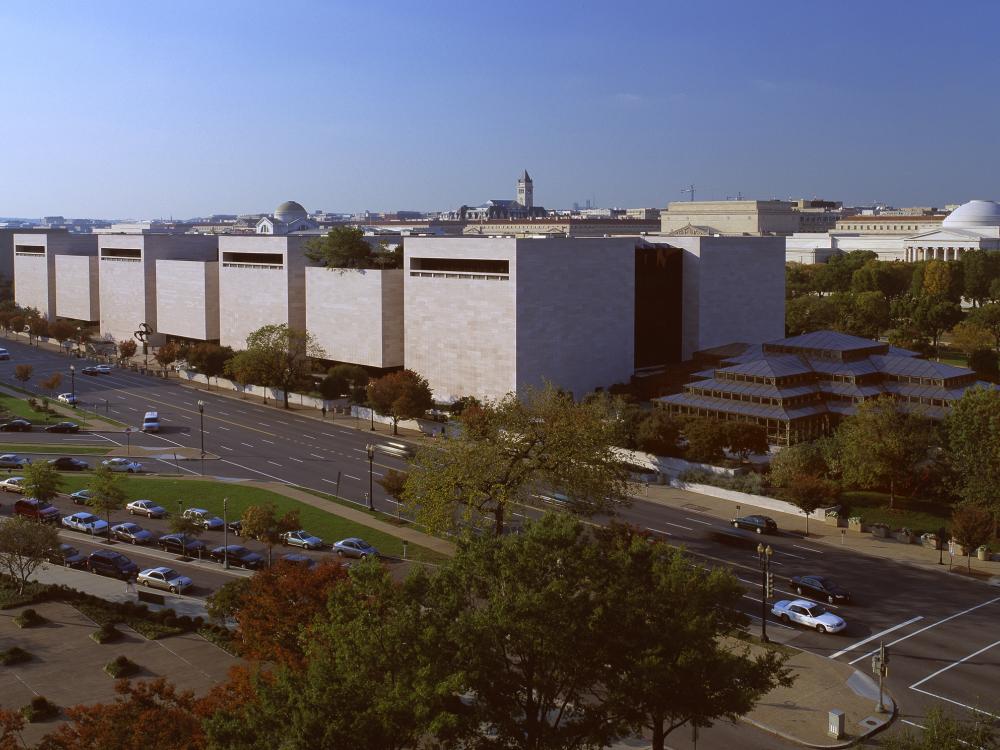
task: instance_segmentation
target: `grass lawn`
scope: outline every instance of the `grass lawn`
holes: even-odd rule
[[[223,498],[228,498],[228,520],[236,520],[248,506],[273,502],[281,513],[298,510],[302,527],[330,543],[351,536],[361,537],[376,547],[384,554],[398,557],[402,556],[402,541],[397,537],[264,489],[233,483],[193,480],[122,476],[121,481],[130,500],[143,498],[154,500],[170,512],[176,512],[180,500],[184,508],[202,507],[222,517]],[[447,559],[443,554],[410,543],[407,554],[409,559],[437,563]],[[70,492],[86,487],[90,480],[90,474],[63,474],[63,491]],[[221,540],[221,534],[205,532],[204,540]]]
[[[0,437],[0,452],[27,453],[59,455],[72,455],[83,454],[106,455],[114,446],[110,444],[94,444],[56,443],[9,443],[4,441],[3,437]],[[0,433],[4,437],[8,433]]]
[[[935,532],[941,527],[950,528],[951,507],[944,504],[896,496],[893,509],[889,509],[889,495],[885,493],[866,491],[847,491],[842,494],[842,501],[851,507],[850,516],[861,516],[866,524],[883,523],[894,529],[907,528],[918,533]]]
[[[9,418],[18,417],[26,419],[34,423],[43,424],[49,424],[69,419],[57,413],[49,413],[34,411],[25,399],[8,394],[0,392],[0,412]],[[83,427],[85,423],[80,420],[72,419]]]

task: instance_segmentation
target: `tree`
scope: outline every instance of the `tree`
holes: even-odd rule
[[[970,711],[966,717],[957,718],[947,714],[940,708],[935,707],[920,721],[918,733],[908,730],[896,731],[879,742],[888,750],[937,750],[965,748],[977,748],[983,750],[995,749],[1000,739],[992,717],[985,713]]]
[[[186,516],[179,512],[178,514],[169,516],[168,526],[172,533],[179,534],[186,543],[191,540],[196,538],[204,531],[204,527],[200,523],[194,519]]]
[[[978,350],[990,349],[995,341],[991,331],[972,320],[965,320],[957,324],[950,332],[951,343],[968,356]]]
[[[945,422],[948,460],[954,468],[961,496],[966,502],[989,510],[1000,521],[1000,495],[996,492],[1000,484],[1000,391],[984,388],[970,388],[952,408]]]
[[[0,709],[0,750],[25,750],[26,746],[21,736],[23,730],[26,722],[24,715],[20,711]]]
[[[801,475],[792,479],[786,488],[786,494],[789,500],[802,511],[806,519],[806,527],[805,536],[809,536],[809,515],[818,509],[834,505],[839,498],[840,488],[836,482],[818,477],[805,475]]]
[[[610,512],[626,500],[626,466],[614,449],[618,430],[603,402],[575,403],[572,398],[549,385],[540,391],[528,390],[520,400],[513,393],[498,401],[485,401],[481,408],[466,409],[460,417],[462,428],[457,437],[418,450],[410,468],[402,500],[421,523],[438,532],[453,528],[459,516],[474,523],[491,518],[495,535],[502,534],[510,504],[531,501],[531,494],[542,488],[567,495],[572,512],[588,515]]]
[[[726,423],[707,417],[688,417],[683,420],[682,427],[682,433],[687,443],[685,458],[692,461],[710,463],[724,459],[727,440]]]
[[[206,611],[210,618],[224,624],[236,618],[237,614],[242,606],[250,585],[250,578],[237,578],[222,585],[206,599]]]
[[[993,302],[974,309],[969,315],[968,320],[976,324],[989,332],[993,338],[992,346],[996,349],[1000,351],[1000,303]]]
[[[781,449],[771,460],[769,477],[771,485],[781,487],[789,487],[792,482],[801,476],[812,477],[825,477],[829,470],[820,443],[813,441],[797,443]]]
[[[746,621],[739,604],[744,591],[732,572],[721,568],[703,569],[681,551],[649,540],[625,527],[615,526],[597,532],[602,570],[590,573],[590,586],[602,602],[600,630],[606,631],[607,685],[608,701],[626,730],[652,732],[652,749],[663,750],[668,734],[686,724],[703,728],[722,718],[733,720],[751,710],[756,702],[777,685],[791,685],[791,676],[778,652],[761,648],[755,657],[739,639]]]
[[[280,543],[282,534],[286,532],[297,530],[301,528],[298,510],[292,510],[279,517],[277,508],[272,502],[261,505],[250,505],[244,511],[241,519],[242,525],[242,533],[249,538],[253,538],[267,545],[268,565],[271,566],[273,545]]]
[[[423,416],[433,405],[433,398],[427,380],[412,370],[405,369],[400,371],[390,373],[369,383],[367,393],[370,404],[378,413],[392,417],[393,434],[398,435],[398,423],[400,419],[413,419]]]
[[[186,358],[188,363],[206,377],[208,387],[211,387],[211,378],[218,378],[224,374],[226,364],[234,355],[234,351],[229,347],[206,342],[202,342],[189,347]]]
[[[25,584],[36,569],[45,561],[47,553],[59,544],[58,534],[55,528],[49,524],[41,523],[15,514],[0,526],[0,569],[16,582],[19,594],[23,592]]]
[[[353,403],[361,403],[365,401],[367,387],[371,379],[367,371],[359,365],[345,364],[338,364],[328,369],[328,375],[333,377],[335,382],[339,383],[340,396],[346,392]]]
[[[68,721],[46,736],[36,750],[86,750],[94,748],[115,748],[119,750],[202,750],[206,748],[196,699],[191,691],[179,691],[162,677],[147,681],[118,680],[115,685],[116,697],[114,703],[73,706],[66,710]]]
[[[1000,274],[1000,268],[993,258],[992,253],[982,250],[971,250],[965,252],[960,259],[960,264],[963,296],[971,301],[977,306],[982,305],[985,300],[989,298],[991,284]]]
[[[738,421],[724,423],[725,431],[726,448],[732,453],[737,455],[742,461],[746,461],[751,454],[766,454],[769,449],[766,429],[760,425]]]
[[[46,462],[40,461],[25,465],[22,470],[24,479],[22,484],[24,496],[36,498],[37,500],[49,503],[53,501],[58,495],[62,486],[62,478],[58,471]]]
[[[28,324],[31,334],[37,338],[48,335],[48,322],[46,319],[39,317],[33,317],[28,320]]]
[[[172,342],[168,342],[159,347],[154,355],[154,359],[158,362],[165,377],[168,375],[168,369],[170,365],[177,361],[180,349],[176,343]]]
[[[382,477],[376,481],[380,484],[388,496],[398,499],[402,497],[408,475],[407,472],[403,472],[392,469],[388,469]]]
[[[330,269],[371,269],[402,268],[401,245],[391,251],[383,244],[377,250],[365,240],[363,231],[359,228],[343,226],[333,228],[326,236],[313,239],[306,244],[306,257],[313,262],[320,263]]]
[[[814,331],[833,328],[837,318],[837,310],[829,298],[812,295],[807,295],[790,300],[786,305],[786,319],[785,326],[787,335],[792,336]]]
[[[891,509],[894,505],[896,488],[915,474],[917,467],[927,459],[935,437],[935,430],[929,420],[919,414],[904,412],[892,397],[882,397],[860,403],[856,413],[842,421],[836,435],[841,454],[843,478],[845,482],[867,488],[889,488]]]
[[[117,345],[119,363],[123,364],[130,360],[135,356],[138,347],[136,341],[131,339],[126,339],[118,342]]]
[[[347,388],[346,383],[343,379],[333,374],[328,374],[320,382],[318,386],[319,391],[324,400],[334,400],[340,398],[345,392]]]
[[[62,374],[58,372],[54,372],[51,376],[41,381],[39,385],[45,390],[51,394],[54,394],[57,389],[58,391],[63,379]]]
[[[863,292],[855,295],[851,319],[851,330],[858,335],[870,338],[878,338],[882,331],[886,330],[891,322],[891,310],[889,300],[880,292],[875,291],[871,292]]]
[[[924,266],[922,291],[924,296],[931,297],[939,297],[957,303],[961,296],[962,279],[953,272],[954,264],[941,260],[930,260]]]
[[[73,337],[76,332],[77,327],[73,324],[63,320],[57,320],[48,323],[47,328],[48,336],[61,342]]]
[[[995,380],[1000,374],[1000,358],[995,350],[991,349],[979,349],[974,351],[969,355],[968,362],[968,366],[976,372],[979,376]]]
[[[244,350],[233,353],[235,354],[225,362],[224,369],[226,375],[241,386],[241,398],[245,398],[246,387],[263,381],[263,376],[260,370],[258,358]],[[267,393],[265,389],[264,396],[265,404],[267,400]]]
[[[33,366],[29,364],[19,364],[15,366],[15,378],[22,383],[25,384],[30,380],[33,374]]]
[[[110,542],[111,536],[111,513],[123,508],[127,499],[127,494],[121,483],[119,475],[114,472],[108,467],[102,464],[95,469],[88,486],[90,493],[88,503],[96,512],[105,514],[107,522],[107,536]]]
[[[326,562],[313,568],[285,563],[257,572],[249,581],[235,615],[238,625],[237,634],[242,644],[242,655],[248,659],[301,667],[305,660],[305,643],[301,637],[303,628],[312,624],[316,617],[327,610],[327,603],[332,591],[346,580],[346,569],[334,562]]]
[[[962,545],[968,559],[969,570],[971,571],[971,560],[977,549],[988,542],[993,534],[994,518],[987,509],[969,504],[962,504],[952,512],[951,534]]]
[[[942,333],[957,324],[962,318],[962,311],[958,304],[939,296],[926,296],[918,299],[912,310],[912,321],[917,330],[923,335],[931,339],[932,345],[936,349]]]
[[[310,370],[310,358],[323,358],[326,354],[311,334],[304,330],[295,329],[285,324],[269,324],[251,332],[247,338],[247,349],[233,358],[247,360],[251,370],[260,375],[261,379],[260,385],[282,389],[284,408],[289,408],[289,392],[306,379]]]
[[[638,424],[635,438],[636,446],[641,450],[662,456],[676,455],[677,445],[680,435],[680,424],[663,408],[654,408],[651,412],[647,413]]]

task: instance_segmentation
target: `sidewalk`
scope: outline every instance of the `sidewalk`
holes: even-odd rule
[[[924,569],[947,573],[950,568],[967,570],[967,557],[955,557],[949,566],[949,552],[944,551],[942,564],[938,564],[939,552],[918,544],[907,544],[891,539],[876,538],[871,534],[840,528],[812,519],[809,522],[808,542],[834,545],[859,553],[903,563]],[[737,515],[737,502],[663,485],[651,485],[647,488],[637,485],[632,493],[633,498],[676,508],[684,508],[728,520]],[[787,514],[767,509],[765,514],[774,518],[783,531],[805,535],[806,524],[802,514]],[[1000,585],[1000,561],[983,561],[973,558],[972,569],[982,575],[992,585]],[[754,508],[743,502],[738,513],[742,515],[754,512]]]

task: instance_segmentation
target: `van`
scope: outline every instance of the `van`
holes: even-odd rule
[[[385,454],[404,459],[410,459],[414,457],[414,451],[412,447],[402,442],[389,441],[376,445],[376,448]]]
[[[60,514],[57,508],[46,501],[41,501],[31,497],[18,499],[14,506],[14,514],[44,522],[55,522],[59,520]]]
[[[128,580],[134,578],[138,572],[138,566],[126,556],[116,551],[110,550],[95,550],[88,558],[87,565],[90,571],[94,573]]]
[[[154,411],[150,411],[145,413],[143,420],[142,432],[158,432],[160,427],[158,412]]]

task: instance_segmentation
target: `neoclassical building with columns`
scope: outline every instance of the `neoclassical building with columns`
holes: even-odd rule
[[[1000,202],[982,200],[973,200],[959,207],[943,220],[939,228],[908,237],[904,242],[904,260],[910,262],[936,259],[949,261],[958,259],[968,250],[1000,250]]]

